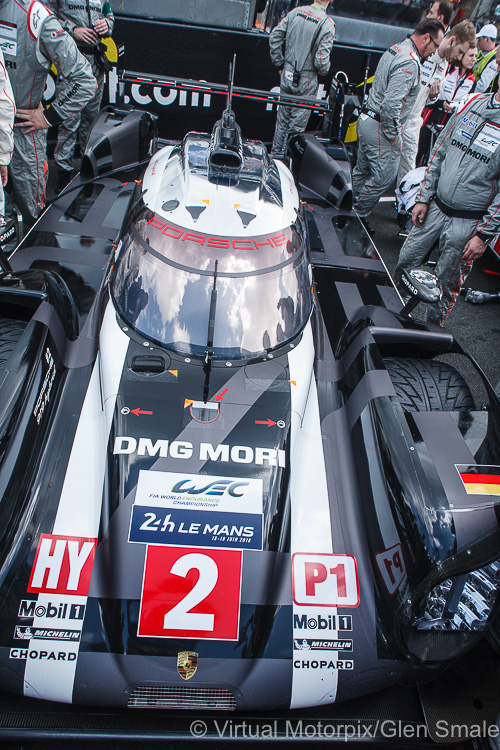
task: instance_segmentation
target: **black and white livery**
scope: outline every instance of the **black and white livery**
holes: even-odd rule
[[[409,317],[374,246],[351,209],[350,172],[341,147],[326,149],[315,137],[300,133],[290,144],[290,168],[270,158],[261,142],[244,140],[229,108],[210,134],[189,133],[182,142],[156,146],[153,118],[144,112],[107,110],[101,113],[88,143],[82,178],[46,212],[13,255],[0,280],[0,550],[0,687],[26,696],[82,704],[138,707],[273,710],[332,704],[397,683],[426,680],[480,640],[495,613],[499,580],[500,413],[498,401],[488,383],[489,409],[477,408],[459,371],[438,359],[442,353],[468,357],[449,332]],[[115,173],[136,159],[140,166]]]

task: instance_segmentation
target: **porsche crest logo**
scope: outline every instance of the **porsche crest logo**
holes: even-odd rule
[[[178,653],[177,660],[177,669],[179,674],[184,680],[188,680],[193,677],[197,669],[198,659],[198,653],[194,652],[184,651]]]

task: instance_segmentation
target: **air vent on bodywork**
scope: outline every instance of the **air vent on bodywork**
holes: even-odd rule
[[[133,357],[131,369],[135,372],[142,373],[152,373],[157,374],[165,372],[165,359],[161,356],[140,355]]]
[[[181,686],[177,687],[157,686],[146,685],[137,687],[132,691],[127,704],[129,708],[143,708],[150,709],[159,708],[221,710],[234,710],[236,706],[236,701],[232,692],[228,689],[216,688],[187,687]]]

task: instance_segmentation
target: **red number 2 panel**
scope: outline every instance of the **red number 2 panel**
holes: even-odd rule
[[[238,550],[201,549],[182,547],[147,546],[138,634],[139,636],[181,638],[233,640],[238,639],[242,552]]]

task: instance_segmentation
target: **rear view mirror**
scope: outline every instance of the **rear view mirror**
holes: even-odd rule
[[[401,312],[408,315],[415,307],[419,301],[429,304],[439,302],[442,296],[442,286],[438,277],[434,274],[425,268],[421,267],[409,270],[403,269],[401,282],[407,291],[411,296],[404,306]]]

